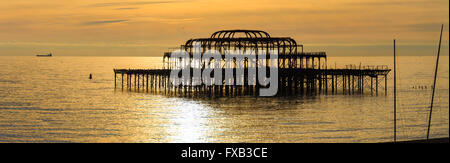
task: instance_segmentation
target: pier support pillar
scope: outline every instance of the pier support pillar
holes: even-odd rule
[[[385,81],[385,95],[387,95],[387,75],[384,75]]]

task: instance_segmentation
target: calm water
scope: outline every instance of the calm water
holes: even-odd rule
[[[388,93],[386,97],[382,91],[379,96],[363,95],[323,95],[310,97],[266,98],[242,97],[238,98],[196,99],[170,97],[141,93],[114,91],[114,79],[113,68],[150,68],[160,67],[162,58],[139,57],[57,57],[45,58],[0,56],[0,142],[377,142],[392,141],[393,129],[392,72],[389,76]],[[428,113],[428,108],[430,103],[435,57],[408,57],[399,57],[399,85],[398,132],[399,140],[425,138]],[[432,122],[431,138],[449,137],[449,58],[446,56],[441,58],[437,90]],[[331,67],[344,65],[350,63],[368,65],[392,65],[392,57],[329,57],[328,62]],[[426,85],[428,89],[412,89],[417,85]],[[93,73],[93,81],[88,79],[90,73]]]

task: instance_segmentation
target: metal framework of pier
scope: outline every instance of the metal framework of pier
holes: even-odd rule
[[[178,58],[171,57],[172,53],[168,52],[164,53],[163,60],[163,67],[160,69],[114,69],[115,84],[115,88],[119,87],[123,90],[161,94],[175,96],[193,97],[197,96],[220,97],[230,97],[246,95],[258,96],[259,89],[269,87],[259,85],[259,83],[250,84],[248,78],[252,78],[257,79],[257,76],[249,76],[249,69],[263,66],[267,69],[278,68],[278,96],[291,95],[338,94],[367,94],[378,95],[379,87],[384,88],[384,93],[387,94],[387,75],[391,70],[386,66],[365,66],[347,65],[346,68],[327,68],[327,57],[325,52],[304,52],[303,45],[298,45],[294,39],[287,37],[271,37],[267,32],[255,30],[224,30],[213,33],[210,38],[200,38],[188,40],[184,45],[180,46],[179,50],[185,50],[189,56],[189,62],[194,64],[190,68],[192,73],[194,69],[216,68],[212,63],[207,64],[195,59],[194,55],[202,55],[209,50],[216,50],[224,57],[226,50],[238,50],[243,52],[250,51],[264,51],[269,59],[269,51],[274,50],[278,51],[278,59],[276,67],[271,67],[270,60],[252,60],[246,57],[242,60],[244,64],[240,65],[236,59],[232,60],[232,64],[225,64],[225,57],[217,60],[211,60],[208,62],[220,62],[220,68],[224,76],[228,68],[233,72],[232,84],[225,84],[225,78],[222,78],[222,85],[217,85],[193,84],[197,80],[192,78],[190,83],[175,85],[171,83],[171,71],[186,62]],[[236,76],[236,69],[241,68],[245,70],[243,76]],[[237,80],[243,80],[244,85],[237,85]]]

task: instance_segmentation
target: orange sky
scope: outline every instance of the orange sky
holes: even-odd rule
[[[435,55],[436,45],[439,38],[440,24],[445,23],[445,28],[443,47],[443,53],[448,55],[449,0],[245,0],[99,0],[82,0],[68,1],[46,0],[0,0],[0,55],[33,55],[40,53],[52,52],[59,56],[72,55],[88,55],[103,56],[107,55],[138,56],[161,56],[163,51],[170,47],[175,47],[182,44],[188,39],[198,37],[207,37],[214,31],[226,29],[255,29],[268,31],[273,36],[289,36],[304,44],[306,51],[313,51],[322,50],[327,51],[329,56],[350,55],[391,55],[392,38],[396,38],[400,47],[400,54],[407,55]]]

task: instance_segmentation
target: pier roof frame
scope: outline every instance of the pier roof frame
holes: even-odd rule
[[[211,38],[234,38],[235,34],[241,33],[246,35],[247,38],[270,38],[270,34],[264,31],[258,30],[245,30],[239,29],[237,30],[223,30],[215,32],[211,35]]]
[[[200,42],[200,47],[211,49],[211,48],[224,47],[231,48],[231,45],[236,46],[243,48],[258,48],[277,49],[284,53],[288,52],[289,53],[297,53],[297,48],[298,46],[295,40],[289,37],[263,37],[253,38],[255,37],[247,38],[228,38],[199,38],[187,40],[183,48],[190,53],[193,47],[195,42]]]
[[[325,57],[326,59],[326,54],[324,52],[318,53],[303,53],[303,44],[298,44],[295,40],[290,37],[271,37],[269,33],[259,30],[242,30],[223,30],[215,32],[208,38],[196,38],[187,40],[179,49],[187,52],[192,58],[195,46],[194,43],[198,42],[201,49],[201,55],[208,50],[217,50],[224,55],[224,50],[243,50],[245,51],[250,50],[254,50],[258,52],[260,50],[266,50],[268,55],[271,50],[277,50],[280,57],[287,57],[291,55],[298,55],[308,57]],[[171,52],[166,52],[163,59],[171,57]],[[241,33],[241,35],[236,36],[237,33]],[[300,47],[300,50],[297,49]],[[242,33],[246,35],[242,35]]]

